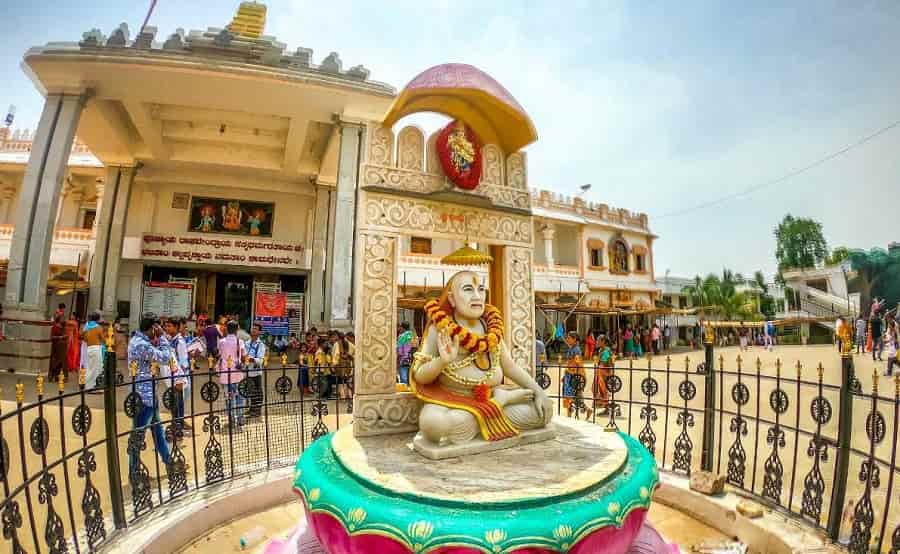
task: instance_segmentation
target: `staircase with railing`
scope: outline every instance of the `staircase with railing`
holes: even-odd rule
[[[843,298],[808,287],[800,296],[800,310],[812,317],[828,319],[819,323],[833,330],[837,317],[855,318],[859,311],[858,301],[851,297]]]

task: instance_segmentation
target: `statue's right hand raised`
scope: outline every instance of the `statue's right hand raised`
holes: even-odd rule
[[[459,336],[451,338],[449,332],[445,329],[438,331],[437,340],[440,357],[445,364],[449,364],[456,360],[459,352]]]

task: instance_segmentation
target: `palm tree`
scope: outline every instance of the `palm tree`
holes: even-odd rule
[[[743,276],[726,269],[721,278],[711,273],[704,278],[699,276],[695,277],[694,283],[683,288],[683,292],[690,298],[693,304],[723,319],[730,320],[757,319],[757,309],[746,294],[736,290],[737,285],[744,282]]]
[[[692,306],[697,307],[702,307],[707,304],[702,280],[699,275],[694,278],[694,283],[686,286],[682,288],[682,293],[687,296]]]
[[[757,270],[754,274],[752,281],[764,294],[768,294],[769,288],[764,275],[762,271]]]

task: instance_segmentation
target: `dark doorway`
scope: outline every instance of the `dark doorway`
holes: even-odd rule
[[[229,314],[237,314],[242,328],[249,329],[249,323],[251,312],[253,281],[253,275],[230,274],[218,273],[216,281],[216,289],[215,304],[217,311],[216,315]]]

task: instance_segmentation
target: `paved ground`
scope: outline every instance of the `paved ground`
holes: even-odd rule
[[[199,538],[180,552],[186,554],[214,552],[220,554],[249,552],[240,548],[240,537],[256,529],[262,529],[266,536],[286,538],[304,515],[300,502],[294,502],[226,524]],[[678,544],[683,552],[690,552],[692,546],[705,541],[723,540],[727,538],[721,533],[678,511],[656,503],[652,505],[648,517],[650,521],[666,540]]]

